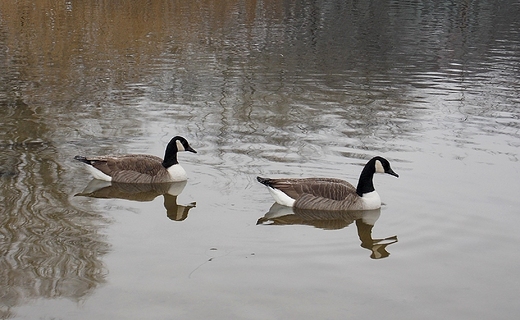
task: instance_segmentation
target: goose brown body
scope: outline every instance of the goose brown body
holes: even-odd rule
[[[81,161],[90,165],[94,168],[111,177],[111,181],[118,182],[147,183],[157,183],[174,182],[165,167],[163,167],[161,158],[152,155],[138,154],[131,154],[129,155],[116,155],[84,157],[76,156],[75,159]]]
[[[278,200],[277,196],[284,195],[293,200],[292,207],[301,209],[322,210],[336,211],[339,210],[366,210],[377,209],[382,205],[379,196],[373,186],[372,178],[375,172],[386,173],[399,177],[391,168],[388,161],[381,157],[373,157],[365,166],[361,174],[357,187],[344,180],[333,178],[289,178],[273,179],[257,177],[257,180],[268,187],[278,203],[285,205],[292,202],[286,200],[282,201]]]
[[[116,182],[127,183],[165,183],[170,182],[183,181],[187,179],[185,170],[178,164],[177,157],[177,152],[184,151],[196,152],[183,137],[175,136],[167,146],[164,159],[156,156],[144,154],[113,155],[99,156],[76,156],[75,159],[87,164],[94,177],[99,179]]]

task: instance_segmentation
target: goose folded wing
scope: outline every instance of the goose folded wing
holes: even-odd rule
[[[355,192],[355,188],[350,184],[340,180],[341,181],[319,181],[312,183],[308,184],[304,184],[300,186],[302,195],[304,194],[311,195],[314,197],[329,199],[339,201],[344,200],[347,196],[353,192]]]
[[[354,208],[358,200],[354,194],[350,193],[344,199],[340,200],[334,200],[334,199],[317,196],[314,196],[310,194],[305,194],[295,201],[293,207],[299,209],[308,210],[331,211],[342,211],[349,210],[349,208],[345,206],[345,203],[350,203]]]
[[[343,180],[327,178],[309,178],[305,179],[281,179],[271,180],[271,187],[278,189],[286,194],[293,199],[297,199],[306,194],[311,195],[314,197],[321,197],[336,200],[342,200],[350,193],[355,192],[355,188],[349,183]]]
[[[109,161],[108,166],[114,171],[130,171],[142,174],[153,176],[157,175],[164,167],[162,166],[160,158],[156,159],[149,157],[142,156],[138,157],[123,157],[112,160],[114,161]]]

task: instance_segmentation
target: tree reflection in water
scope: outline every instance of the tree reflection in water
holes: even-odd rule
[[[110,247],[101,231],[107,222],[102,216],[76,208],[70,204],[67,189],[64,182],[71,179],[57,159],[58,150],[52,143],[43,140],[46,135],[45,125],[31,123],[34,115],[27,105],[19,104],[12,111],[15,118],[22,120],[8,124],[7,133],[0,144],[0,313],[0,319],[15,317],[11,309],[31,299],[44,298],[64,298],[76,301],[84,300],[100,285],[105,283],[107,272],[101,259],[109,251]]]

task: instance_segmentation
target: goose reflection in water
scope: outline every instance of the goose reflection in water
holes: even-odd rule
[[[393,236],[377,239],[372,238],[372,230],[380,215],[381,209],[358,211],[322,211],[293,208],[280,205],[275,203],[265,215],[257,220],[257,224],[272,225],[308,225],[327,230],[335,230],[344,228],[355,222],[362,247],[371,251],[371,259],[379,259],[388,257],[390,254],[387,250],[387,246],[397,242],[397,236]]]
[[[172,220],[177,221],[182,221],[187,218],[189,210],[197,205],[195,202],[185,205],[177,204],[177,197],[183,190],[188,181],[154,184],[134,184],[111,182],[94,179],[88,183],[88,184],[82,192],[74,196],[83,196],[97,198],[113,198],[144,202],[152,201],[158,196],[163,195],[164,199],[164,206],[167,212],[167,217]]]

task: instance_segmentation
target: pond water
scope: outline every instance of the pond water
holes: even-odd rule
[[[520,179],[520,4],[515,1],[471,1],[449,2],[411,1],[49,1],[0,1],[0,319],[350,319],[511,319],[520,312],[516,299],[520,294],[518,241]],[[400,178],[377,174],[374,182],[384,204],[380,211],[325,216],[314,213],[303,214],[275,206],[267,190],[256,181],[256,176],[281,177],[317,176],[343,178],[355,184],[363,165],[375,154],[387,158]],[[114,185],[95,194],[83,194],[85,187],[96,183],[73,157],[78,154],[148,153],[160,156],[172,136],[184,135],[198,154],[180,153],[179,160],[190,176],[186,184],[175,185],[178,196],[165,196],[158,190],[131,191]]]

